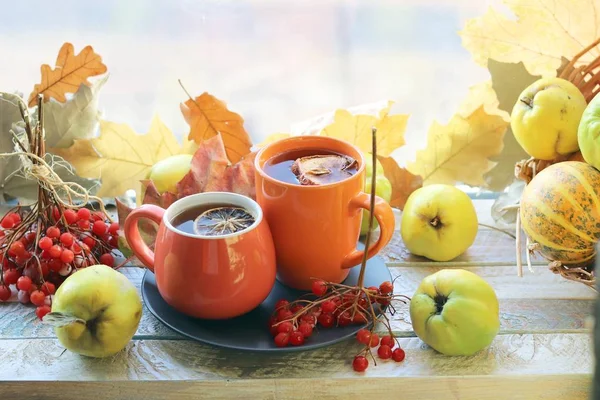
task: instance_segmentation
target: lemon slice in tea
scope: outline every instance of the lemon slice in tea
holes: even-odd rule
[[[213,236],[226,235],[238,232],[251,226],[255,221],[254,217],[243,208],[237,207],[217,207],[208,210],[199,215],[194,221],[193,226],[194,233],[198,235],[209,236]]]

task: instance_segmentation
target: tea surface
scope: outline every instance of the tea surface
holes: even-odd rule
[[[322,149],[305,149],[283,153],[274,156],[268,160],[263,167],[266,174],[277,180],[288,183],[300,185],[318,185],[332,183],[341,181],[350,177],[356,173],[358,169],[358,163],[352,158],[345,155]]]
[[[207,236],[217,236],[226,235],[238,232],[249,227],[255,222],[255,218],[244,208],[229,204],[205,204],[185,210],[172,219],[172,224],[176,229],[189,234]]]

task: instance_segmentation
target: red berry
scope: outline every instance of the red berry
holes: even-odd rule
[[[389,335],[388,335],[381,337],[380,345],[386,345],[392,348],[395,346],[395,342],[393,337]]]
[[[366,345],[366,344],[370,343],[370,339],[371,335],[370,331],[366,329],[360,329],[357,333],[356,337],[358,341],[359,342]]]
[[[274,339],[275,345],[278,347],[285,347],[288,345],[289,341],[289,334],[287,333],[279,333]]]
[[[300,323],[298,327],[298,331],[301,332],[305,339],[311,336],[313,331],[313,327],[309,323],[303,322],[301,323]]]
[[[60,212],[57,207],[53,207],[52,212],[52,213],[54,220],[58,221],[60,218]]]
[[[11,290],[8,286],[4,285],[0,285],[0,301],[7,301],[11,296]]]
[[[50,295],[54,294],[56,289],[54,284],[50,282],[45,282],[41,285],[41,289],[45,294],[46,295]]]
[[[91,214],[93,220],[96,221],[104,221],[106,220],[106,216],[101,212],[95,212]]]
[[[118,223],[116,222],[112,222],[114,223],[111,223],[108,229],[108,232],[112,235],[116,235],[118,232],[119,228],[120,228]]]
[[[353,320],[351,321],[355,324],[360,324],[367,323],[368,321],[366,316],[365,313],[361,312],[362,311],[357,311],[354,316]]]
[[[62,247],[58,245],[53,245],[48,251],[49,255],[53,258],[60,258],[63,251]]]
[[[335,323],[335,319],[333,315],[332,314],[322,313],[317,319],[319,324],[323,326],[325,328],[329,328],[333,327]]]
[[[382,359],[388,359],[392,357],[392,352],[391,348],[387,345],[380,345],[377,351],[378,352],[378,356]]]
[[[89,209],[84,208],[80,208],[77,212],[77,216],[79,220],[89,220],[91,216],[91,213]]]
[[[285,321],[277,325],[277,332],[280,333],[289,333],[293,331],[294,329],[292,323],[288,321]]]
[[[20,276],[17,281],[16,286],[18,290],[29,291],[32,286],[32,281],[30,277],[26,276]]]
[[[388,297],[385,297],[377,299],[377,302],[381,305],[386,306],[390,304],[390,298]]]
[[[64,232],[60,237],[60,241],[64,246],[69,247],[73,245],[74,239],[72,234],[67,232]]]
[[[0,238],[6,237],[5,236],[5,231],[0,229]]]
[[[17,242],[13,242],[10,247],[10,252],[14,253],[17,256],[24,255],[25,253],[25,247],[23,243],[19,241],[15,241]]]
[[[376,333],[372,333],[370,339],[370,347],[375,347],[379,345],[379,337]]]
[[[78,243],[74,243],[71,248],[75,255],[76,254],[80,254],[82,253],[82,249],[80,245]]]
[[[40,306],[44,305],[46,295],[43,292],[39,290],[34,290],[30,295],[30,302],[36,306]]]
[[[289,319],[293,317],[293,313],[289,310],[286,309],[282,309],[278,311],[277,316],[278,320],[283,321]]]
[[[117,248],[119,247],[119,237],[117,236],[111,236],[108,241],[108,243],[111,247],[116,249]]]
[[[90,224],[89,220],[85,219],[81,219],[77,221],[77,224],[80,229],[86,231],[90,229]]]
[[[85,236],[82,240],[83,243],[87,245],[90,249],[94,247],[96,243],[96,240],[90,236]]]
[[[51,257],[49,251],[50,250],[43,250],[41,254],[41,258],[44,259],[51,259]],[[50,247],[52,247],[51,245]]]
[[[103,221],[98,220],[93,223],[92,228],[92,232],[97,235],[100,236],[104,235],[107,231],[107,227],[105,222]]]
[[[51,239],[48,237],[44,237],[40,239],[38,243],[38,247],[43,250],[48,250],[52,247],[53,243],[52,239]]]
[[[314,327],[316,324],[316,317],[313,315],[303,315],[299,318],[301,322],[309,324],[309,325]]]
[[[36,233],[34,232],[27,232],[23,237],[21,240],[21,241],[25,241],[27,244],[34,243],[36,237]]]
[[[49,267],[48,262],[41,262],[40,265],[40,267],[42,274],[43,277],[47,277],[50,271]]]
[[[284,299],[280,299],[275,305],[275,310],[278,310],[282,309],[287,308],[288,304],[289,306],[289,301],[288,301]]]
[[[338,316],[338,325],[341,326],[345,326],[350,325],[352,321],[352,317],[349,311],[346,311],[344,312]]]
[[[327,301],[326,301],[321,304],[321,308],[324,313],[332,313],[336,310],[337,306],[333,301],[329,300]]]
[[[295,314],[304,308],[304,305],[300,304],[294,304],[294,305],[290,307],[290,311],[294,314]]]
[[[319,296],[323,296],[327,291],[327,287],[325,282],[321,280],[317,280],[312,283],[312,291],[315,295]]]
[[[393,284],[389,281],[385,281],[380,285],[379,290],[381,293],[381,294],[385,295],[389,294],[393,292]]]
[[[0,226],[5,229],[12,229],[14,226],[15,225],[13,220],[7,216],[5,216],[5,218],[0,222]]]
[[[59,272],[63,267],[63,264],[61,260],[57,258],[58,259],[52,259],[48,261],[48,265],[49,269],[55,272]]]
[[[4,283],[5,285],[9,285],[16,284],[20,276],[21,275],[17,269],[9,269],[5,271],[4,270],[3,277]]]
[[[295,346],[298,346],[303,344],[305,339],[304,335],[300,332],[298,331],[294,331],[290,334],[289,343],[290,343]]]
[[[43,305],[38,307],[37,307],[35,311],[36,314],[39,319],[42,320],[44,316],[50,312],[51,312],[51,307],[47,305]]]
[[[63,263],[67,264],[72,262],[74,258],[74,254],[71,250],[65,249],[67,250],[63,250],[61,256],[60,254],[60,259]]]
[[[363,356],[356,356],[354,359],[352,364],[353,368],[356,372],[362,372],[366,370],[368,366],[368,360]]]
[[[61,233],[59,228],[55,226],[50,226],[46,231],[46,236],[52,239],[56,239],[60,237]]]
[[[74,210],[70,209],[68,209],[64,211],[64,216],[66,221],[68,225],[71,225],[77,222],[78,219],[77,214]]]
[[[405,358],[405,353],[403,349],[401,348],[396,348],[392,353],[392,357],[394,361],[399,362],[403,361]]]
[[[13,221],[14,225],[16,225],[20,224],[22,220],[20,215],[16,213],[12,213],[10,214],[9,214]]]

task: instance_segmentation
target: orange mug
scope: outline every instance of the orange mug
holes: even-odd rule
[[[337,283],[341,282],[349,275],[349,269],[361,263],[364,252],[356,249],[359,237],[363,209],[369,210],[371,196],[363,192],[365,177],[365,161],[360,150],[348,142],[325,136],[308,135],[287,138],[268,144],[257,153],[255,160],[256,198],[272,231],[277,258],[278,280],[290,287],[309,291],[315,278]],[[357,173],[343,180],[327,184],[306,186],[277,180],[265,172],[265,163],[273,157],[284,158],[284,153],[301,151],[305,156],[313,150],[315,155],[321,151],[332,152],[352,157],[358,162]],[[394,230],[395,218],[389,203],[377,196],[373,213],[379,224],[381,233],[377,241],[370,246],[367,252],[367,258],[373,257],[391,240]]]
[[[206,192],[185,197],[175,202],[166,209],[148,204],[135,208],[125,221],[124,228],[125,237],[133,252],[145,266],[154,272],[158,290],[165,301],[178,311],[193,317],[208,319],[227,319],[247,313],[263,302],[271,291],[276,279],[276,263],[274,247],[270,230],[259,205],[249,197],[227,192]],[[240,231],[226,235],[205,236],[188,233],[174,227],[172,221],[181,212],[204,204],[225,204],[245,208],[254,218],[254,224]],[[154,253],[142,240],[138,227],[139,218],[147,218],[159,224]]]

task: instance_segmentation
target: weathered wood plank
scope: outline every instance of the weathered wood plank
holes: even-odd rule
[[[591,314],[595,293],[583,285],[565,281],[548,271],[540,270],[541,275],[527,275],[523,278],[514,277],[511,267],[470,267],[469,269],[481,275],[493,285],[499,297],[501,326],[501,333],[527,332],[531,333],[552,331],[563,332],[586,330],[585,321]],[[34,312],[34,307],[22,305],[16,302],[0,303],[0,338],[50,338],[54,336],[51,328],[39,322]],[[431,267],[416,268],[404,267],[392,267],[392,276],[400,276],[395,280],[396,292],[411,296],[421,280],[427,275],[438,269]],[[170,339],[182,337],[159,322],[144,305],[143,316],[135,338]],[[411,325],[407,305],[398,304],[396,313],[390,317],[393,330],[401,336],[414,336]],[[140,291],[143,269],[127,267],[122,270]]]
[[[517,376],[493,377],[481,376],[425,377],[393,379],[362,377],[358,378],[332,379],[323,377],[306,380],[290,378],[264,379],[251,379],[220,381],[211,380],[193,381],[174,380],[170,381],[145,381],[123,382],[105,381],[83,382],[9,382],[0,384],[0,394],[3,398],[27,400],[32,399],[44,399],[81,400],[82,394],[93,393],[95,399],[102,400],[124,399],[131,400],[203,400],[258,399],[335,400],[362,400],[366,398],[398,398],[416,400],[446,400],[450,399],[473,400],[496,400],[500,399],[523,400],[541,399],[548,400],[589,400],[591,379],[590,375],[570,374],[566,375]]]
[[[125,350],[112,357],[105,359],[90,359],[64,350],[57,340],[49,339],[27,340],[0,340],[0,357],[3,361],[3,367],[0,371],[0,381],[55,380],[61,381],[76,380],[94,381],[105,380],[149,380],[246,379],[280,378],[317,379],[326,376],[331,379],[341,378],[372,377],[412,377],[475,376],[484,375],[500,377],[516,374],[520,375],[589,374],[593,371],[593,354],[590,334],[518,334],[497,336],[490,347],[473,356],[450,357],[441,355],[425,345],[418,338],[403,338],[399,340],[407,355],[403,363],[379,360],[378,365],[372,366],[362,375],[354,372],[351,367],[352,355],[362,348],[360,344],[352,339],[330,346],[310,351],[297,351],[278,354],[252,353],[217,348],[185,340],[133,340]]]

